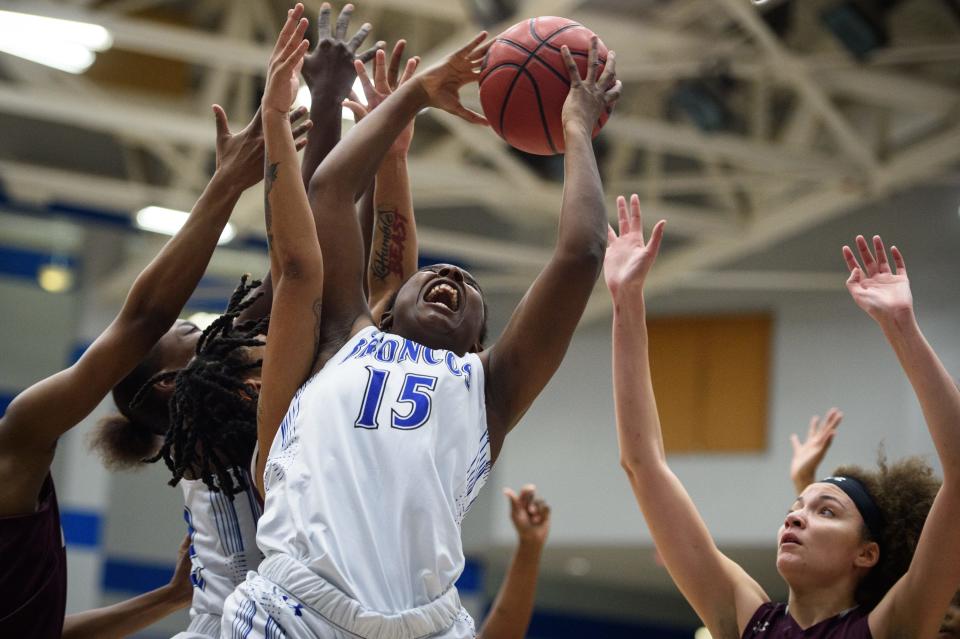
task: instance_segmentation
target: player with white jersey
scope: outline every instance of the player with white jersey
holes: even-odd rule
[[[420,269],[404,282],[376,327],[363,292],[363,248],[353,197],[370,179],[398,135],[424,106],[438,107],[477,123],[486,121],[459,103],[458,88],[477,79],[485,32],[435,66],[401,85],[350,132],[322,163],[310,182],[309,208],[296,169],[287,111],[296,94],[295,70],[304,51],[302,5],[291,11],[274,51],[263,101],[271,269],[283,275],[275,291],[259,396],[258,443],[258,481],[266,475],[266,503],[257,538],[267,559],[225,603],[222,632],[225,637],[473,637],[474,624],[462,607],[454,584],[464,567],[459,525],[507,436],[559,366],[599,272],[606,238],[606,212],[590,136],[596,120],[619,96],[611,56],[599,79],[595,43],[584,79],[566,50],[565,55],[573,82],[564,110],[567,150],[565,187],[556,251],[519,306],[496,346],[483,350],[487,311],[482,291],[467,271],[449,264]]]
[[[369,326],[357,333],[296,395],[270,451],[266,467],[266,513],[260,523],[257,542],[268,556],[259,573],[277,583],[291,568],[291,560],[320,575],[349,597],[363,600],[366,607],[386,611],[404,610],[411,601],[431,602],[446,593],[463,568],[464,560],[459,524],[485,482],[491,465],[485,406],[483,368],[476,354],[434,349]]]
[[[188,528],[193,594],[190,611],[191,622],[186,631],[176,635],[174,639],[200,639],[219,636],[223,603],[237,585],[243,581],[248,571],[256,569],[263,557],[255,541],[258,520],[262,512],[262,505],[247,471],[232,470],[245,476],[237,481],[247,487],[239,494],[231,496],[222,491],[213,490],[200,479],[183,479],[180,483],[184,498],[184,519]]]

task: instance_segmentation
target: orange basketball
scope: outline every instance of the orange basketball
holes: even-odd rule
[[[593,32],[575,21],[565,18],[548,16],[529,19],[512,26],[497,37],[485,56],[479,83],[482,108],[493,129],[513,147],[531,154],[551,155],[564,152],[564,145],[561,109],[570,87],[569,75],[561,53],[561,46],[567,44],[583,78],[586,74],[588,53]],[[598,42],[600,73],[605,65],[608,49],[603,43]],[[608,118],[610,112],[603,112],[593,131],[594,138]]]

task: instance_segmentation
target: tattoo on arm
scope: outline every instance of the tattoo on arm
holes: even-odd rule
[[[269,195],[276,180],[278,172],[279,162],[271,163],[269,157],[265,156],[264,187],[264,199],[265,227],[267,238],[268,248],[272,248],[273,244],[272,225],[272,212],[269,199]]]
[[[382,237],[372,256],[370,271],[374,277],[381,281],[385,281],[391,274],[401,278],[403,274],[403,252],[407,237],[407,221],[401,216],[397,215],[397,208],[379,208],[377,212],[377,225]]]

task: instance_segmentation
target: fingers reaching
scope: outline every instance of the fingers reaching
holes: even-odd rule
[[[882,240],[879,235],[874,235],[873,239],[874,251],[876,256],[878,272],[885,273],[890,273],[891,269],[888,262],[884,245]]]
[[[906,269],[904,259],[898,248],[895,246],[891,246],[891,251],[897,270],[897,274],[902,275],[906,275]]]
[[[627,203],[624,196],[618,196],[617,200],[618,222],[619,234],[622,237],[630,232],[630,222],[627,209]]]
[[[331,34],[330,27],[331,7],[329,3],[324,2],[321,7],[318,19],[318,40],[321,40],[325,38],[329,38]]]
[[[659,220],[656,224],[651,232],[649,241],[647,243],[648,251],[654,258],[658,255],[664,233],[666,222],[665,220]]]
[[[468,58],[471,62],[476,64],[481,62],[489,49],[496,40],[490,40],[479,45],[472,50],[469,55]]]
[[[643,233],[642,218],[639,197],[636,193],[631,195],[630,202],[629,217],[630,215],[630,228],[638,233],[641,244],[642,245],[644,241]]]
[[[406,64],[402,76],[400,77],[399,84],[402,84],[409,80],[415,73],[418,66],[421,60],[419,56],[415,56],[409,59]]]
[[[297,3],[292,9],[288,10],[287,19],[278,37],[273,53],[274,58],[283,49],[291,36],[298,27],[303,14],[304,8],[301,3]]]
[[[386,46],[386,42],[381,40],[377,42],[374,46],[361,53],[356,56],[361,62],[366,63],[373,59],[375,56],[377,51],[382,49]]]
[[[465,57],[469,59],[475,58],[474,52],[478,49],[480,44],[486,39],[488,34],[487,31],[481,31],[470,41],[458,50],[456,51],[454,55],[460,57]]]
[[[579,70],[575,62],[569,49],[566,45],[561,45],[561,54],[566,65],[569,77],[571,83],[571,87],[576,87],[582,85],[582,81]]]
[[[312,120],[306,119],[294,128],[292,132],[294,139],[299,141],[301,137],[305,136],[308,131],[312,128],[313,124]],[[304,140],[305,143],[305,137]]]
[[[354,65],[357,75],[366,98],[368,102],[374,97],[375,89],[372,83],[365,67],[360,60],[355,60]]]
[[[382,50],[376,52],[374,60],[374,70],[373,85],[378,92],[382,94],[386,94],[390,93],[390,89],[387,84],[386,53]]]
[[[609,90],[616,83],[615,68],[616,55],[614,50],[610,50],[607,55],[607,56],[603,71],[596,83],[604,90]]]
[[[216,133],[218,139],[230,135],[230,132],[227,117],[222,107],[217,104],[213,104],[212,109],[215,117]]]
[[[335,39],[339,40],[343,40],[345,39],[354,8],[353,4],[347,4],[342,9],[337,19],[334,34]]]
[[[457,104],[453,113],[470,123],[484,126],[488,126],[489,124],[488,120],[482,115],[472,110],[465,107],[461,104]]]
[[[406,45],[406,40],[400,38],[396,43],[392,52],[386,78],[388,86],[392,90],[397,89],[402,58]]]
[[[598,48],[598,37],[594,34],[591,38],[588,53],[586,82],[592,84],[596,82],[598,74],[599,63]]]
[[[347,44],[347,48],[351,53],[355,52],[363,43],[372,29],[372,25],[369,23],[364,23]]]
[[[354,99],[350,99],[342,101],[342,106],[346,107],[353,113],[355,122],[361,121],[368,113],[367,109],[358,101]],[[354,98],[357,96],[353,95],[352,97]]]

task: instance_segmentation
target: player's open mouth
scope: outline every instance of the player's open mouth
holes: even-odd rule
[[[439,281],[431,286],[424,295],[424,300],[429,303],[436,304],[440,304],[452,311],[457,311],[459,307],[459,293],[457,289],[443,281]]]

